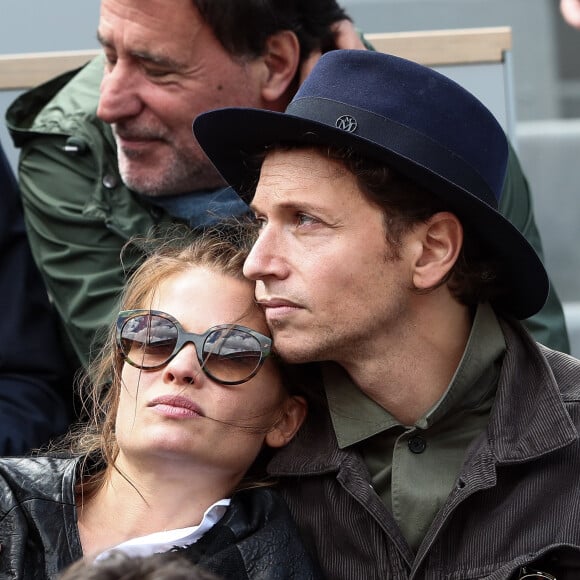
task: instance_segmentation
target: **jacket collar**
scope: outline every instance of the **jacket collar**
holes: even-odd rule
[[[499,319],[506,339],[507,349],[500,375],[497,393],[488,428],[489,438],[492,451],[498,463],[510,464],[532,460],[576,441],[579,437],[578,431],[565,407],[560,389],[546,358],[538,345],[519,323],[510,319]]]
[[[519,322],[500,318],[500,323],[506,339],[506,353],[501,370],[496,398],[491,414],[486,437],[494,461],[499,464],[520,463],[534,459],[576,441],[579,435],[566,409],[556,380],[546,358],[538,346]],[[339,449],[328,411],[324,409],[315,409],[309,416],[298,435],[291,443],[276,454],[268,466],[269,473],[274,476],[313,475],[335,471],[357,452],[353,448]],[[471,457],[479,447],[472,448]]]

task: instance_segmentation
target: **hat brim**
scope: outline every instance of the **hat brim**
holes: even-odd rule
[[[447,203],[449,207],[505,265],[505,273],[511,291],[493,304],[497,307],[521,320],[538,312],[545,303],[549,289],[549,281],[544,267],[536,252],[517,228],[495,209],[475,196],[463,185],[458,185],[410,156],[403,141],[398,135],[388,147],[360,136],[319,122],[290,114],[254,109],[229,108],[210,111],[197,117],[193,125],[195,136],[210,160],[228,183],[248,202],[259,176],[259,156],[269,147],[276,144],[349,147],[362,155],[385,163],[427,189]]]

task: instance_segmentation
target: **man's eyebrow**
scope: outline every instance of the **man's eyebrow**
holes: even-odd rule
[[[186,63],[181,62],[161,54],[155,54],[145,51],[134,50],[129,52],[134,58],[154,64],[161,67],[176,70],[182,70],[187,67]],[[103,48],[115,49],[114,45],[109,41],[107,41],[97,30],[97,39]]]
[[[102,35],[99,30],[97,30],[96,37],[97,40],[102,47],[111,47],[111,45]]]
[[[104,48],[109,48],[114,49],[114,47],[113,43],[109,40],[108,40],[101,34],[100,30],[97,30],[96,37],[96,38],[100,45]]]
[[[314,212],[318,213],[324,211],[324,208],[317,204],[307,200],[303,201],[293,201],[289,200],[287,201],[283,201],[275,204],[275,209],[286,211],[310,212]],[[257,213],[260,212],[259,208],[252,202],[250,205],[251,210]]]

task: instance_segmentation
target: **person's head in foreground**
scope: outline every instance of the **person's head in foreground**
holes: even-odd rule
[[[59,580],[220,580],[217,576],[204,569],[193,564],[177,552],[160,553],[145,557],[132,557],[120,552],[113,552],[107,557],[97,562],[93,562],[86,560],[80,560],[69,567],[59,576]]]
[[[118,537],[106,526],[106,516],[122,522],[122,513],[110,514],[111,508],[125,494],[127,504],[150,510],[152,514],[140,529],[141,535],[165,529],[176,529],[198,524],[207,508],[220,499],[230,497],[236,489],[254,484],[262,476],[255,463],[262,450],[283,446],[294,436],[306,414],[305,400],[290,393],[289,374],[281,372],[280,364],[272,355],[272,344],[263,313],[254,300],[254,284],[242,276],[242,265],[247,252],[215,231],[197,239],[172,240],[157,248],[132,275],[122,296],[120,313],[101,356],[96,362],[89,395],[92,417],[73,440],[73,451],[100,460],[78,486],[79,518],[84,554],[94,554],[132,536],[129,528],[120,523]]]

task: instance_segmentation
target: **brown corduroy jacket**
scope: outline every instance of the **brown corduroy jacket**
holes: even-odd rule
[[[303,538],[317,557],[328,579],[374,580],[403,579],[429,580],[504,579],[520,578],[532,570],[550,573],[558,580],[580,579],[580,361],[536,344],[518,323],[502,320],[507,346],[495,401],[487,428],[468,450],[454,487],[432,524],[417,554],[412,553],[389,511],[372,488],[364,461],[355,449],[339,449],[327,411],[311,413],[298,438],[274,457],[269,466],[303,534]]]

